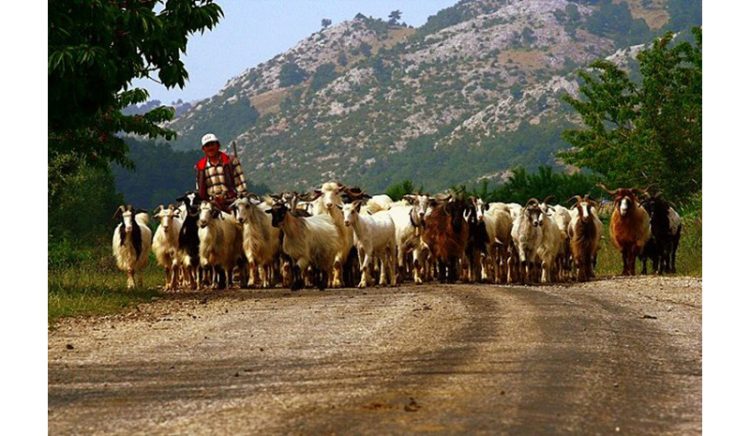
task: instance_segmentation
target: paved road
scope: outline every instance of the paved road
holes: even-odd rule
[[[90,433],[258,433],[311,434],[322,433],[553,433],[694,434],[701,433],[701,281],[694,278],[618,278],[571,286],[507,287],[488,285],[431,285],[299,292],[237,290],[223,293],[170,296],[123,316],[62,321],[49,335],[49,430],[51,434]]]

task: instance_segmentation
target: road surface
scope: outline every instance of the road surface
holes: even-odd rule
[[[203,434],[210,432],[232,434],[330,434],[477,433],[546,434],[550,433],[699,434],[702,426],[701,279],[673,277],[617,278],[581,284],[530,287],[459,284],[290,292],[286,290],[249,290],[171,295],[116,316],[63,320],[49,332],[48,369],[48,422],[50,434],[92,433]]]

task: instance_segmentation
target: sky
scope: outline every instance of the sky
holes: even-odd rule
[[[148,79],[141,79],[133,82],[134,86],[144,88],[150,93],[150,99],[156,99],[167,105],[178,100],[191,101],[207,98],[216,94],[230,79],[239,75],[244,71],[270,59],[296,45],[299,41],[320,30],[322,18],[330,18],[334,25],[352,18],[358,13],[386,20],[391,11],[398,10],[402,12],[401,20],[417,28],[425,23],[430,15],[434,15],[440,10],[455,4],[458,0],[236,0],[216,0],[224,12],[224,16],[213,30],[192,35],[188,40],[187,53],[181,57],[189,74],[188,81],[183,89],[173,88],[169,90],[160,84]]]

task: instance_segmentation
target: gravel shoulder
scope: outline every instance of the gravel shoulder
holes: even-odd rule
[[[48,335],[48,422],[50,434],[88,433],[105,434],[230,433],[417,433],[421,432],[526,433],[577,433],[696,434],[701,432],[702,339],[701,280],[690,277],[607,278],[584,284],[529,287],[459,284],[317,291],[250,290],[172,295],[117,316],[62,320]]]

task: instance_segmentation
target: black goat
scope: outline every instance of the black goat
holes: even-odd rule
[[[677,213],[659,193],[654,196],[648,198],[641,203],[650,216],[651,237],[644,248],[643,252],[640,256],[642,263],[642,275],[647,273],[647,260],[651,259],[654,272],[659,274],[676,272],[675,261],[681,233],[682,226],[681,219]]]
[[[186,274],[190,289],[196,289],[197,285],[199,265],[199,249],[198,226],[199,207],[201,202],[199,195],[195,192],[187,192],[182,197],[175,199],[185,205],[186,213],[183,224],[180,230],[178,240],[178,256],[181,260],[181,265]]]

